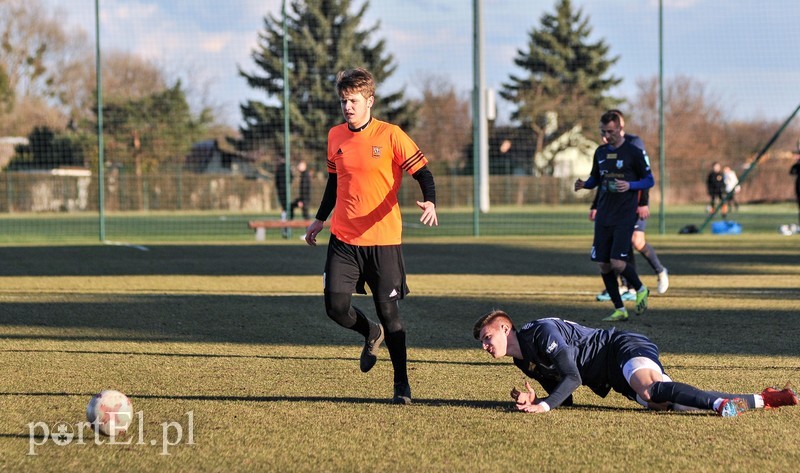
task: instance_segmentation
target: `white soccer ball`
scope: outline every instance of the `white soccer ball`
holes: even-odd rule
[[[87,420],[91,423],[94,430],[111,437],[126,433],[133,419],[132,403],[126,395],[116,390],[104,390],[92,397],[87,406],[86,412],[87,416]]]

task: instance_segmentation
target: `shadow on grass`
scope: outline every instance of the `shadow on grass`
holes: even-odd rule
[[[297,244],[232,246],[210,245],[151,245],[146,252],[130,247],[98,245],[46,247],[0,247],[0,276],[102,276],[125,275],[193,275],[233,276],[286,275],[321,275],[327,253],[325,244],[314,248]],[[518,241],[506,243],[476,240],[468,244],[405,243],[403,247],[407,268],[411,274],[471,274],[568,276],[573,275],[597,275],[596,265],[589,260],[591,237],[581,240],[566,240],[561,248],[556,248],[550,239],[548,247],[537,247],[535,242]],[[796,249],[789,247],[765,248],[751,242],[727,239],[724,245],[712,242],[700,243],[687,253],[679,243],[671,247],[666,241],[658,249],[661,258],[674,274],[696,275],[701,274],[717,275],[742,274],[743,268],[747,268],[747,274],[758,274],[761,268],[784,265],[796,256]]]
[[[339,327],[325,315],[321,296],[274,296],[204,295],[196,296],[110,295],[102,294],[95,303],[60,295],[54,302],[8,302],[0,304],[0,338],[8,340],[41,340],[110,343],[117,342],[179,342],[248,344],[269,346],[272,353],[278,351],[303,358],[302,346],[343,346],[343,360],[358,357],[363,339],[356,333]],[[793,310],[730,309],[716,307],[712,309],[652,309],[644,317],[632,317],[630,321],[617,324],[617,328],[642,333],[650,337],[665,353],[678,353],[795,356],[800,352],[800,320]],[[489,308],[500,307],[508,311],[519,324],[541,317],[559,317],[594,327],[609,327],[599,320],[607,314],[607,306],[589,301],[576,301],[570,298],[488,296],[463,298],[416,296],[402,302],[401,313],[406,324],[412,357],[414,348],[481,350],[471,333],[473,321]],[[371,298],[355,298],[356,304],[364,308],[369,317],[375,318]]]
[[[69,350],[12,349],[7,349],[0,352],[5,353],[19,353],[42,354],[48,353],[69,354],[108,355],[133,356],[147,356],[177,358],[198,358],[221,359],[259,359],[299,361],[339,361],[358,362],[359,358],[350,357],[302,356],[256,355],[185,353],[129,351]],[[407,363],[414,364],[480,366],[487,366],[496,365],[497,363],[488,361],[484,362],[466,361],[432,360],[424,360],[409,358]]]
[[[363,341],[356,333],[340,328],[326,316],[321,296],[86,294],[76,298],[69,294],[47,295],[46,288],[34,287],[24,298],[0,303],[0,338],[15,340],[235,343],[261,345],[296,350],[303,346],[339,345],[356,357]],[[0,247],[0,276],[209,275],[321,275],[326,249],[289,244],[228,246],[202,245],[155,245],[147,251],[115,246]],[[665,352],[678,353],[796,356],[800,351],[800,314],[791,308],[800,300],[800,290],[788,284],[766,290],[758,287],[720,288],[706,295],[701,288],[688,288],[680,295],[720,301],[712,308],[659,309],[655,297],[645,317],[635,317],[617,327],[646,334]],[[541,317],[560,317],[594,327],[609,327],[600,321],[608,312],[608,307],[568,292],[555,297],[537,293],[535,286],[529,295],[504,294],[501,288],[488,287],[485,294],[453,297],[412,295],[401,303],[401,314],[407,325],[409,348],[480,350],[471,333],[473,321],[490,308],[504,308],[520,324]],[[561,249],[549,240],[547,248],[538,248],[535,242],[496,243],[476,240],[475,244],[405,244],[404,249],[408,271],[421,274],[451,274],[546,275],[566,281],[573,275],[596,275],[596,269],[579,240],[566,241]],[[700,242],[684,254],[685,241],[658,248],[676,278],[681,275],[719,274],[724,264],[747,269],[755,279],[760,269],[774,264],[784,266],[796,256],[796,248],[779,246],[767,247],[757,242],[726,240],[725,247],[716,242]],[[745,297],[761,302],[748,309],[728,309],[725,300]],[[371,299],[355,297],[353,302],[375,319]],[[447,294],[448,281],[443,277],[438,289]],[[46,303],[36,299],[39,292],[46,294]]]

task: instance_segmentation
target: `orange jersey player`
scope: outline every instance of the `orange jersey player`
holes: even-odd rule
[[[406,172],[412,175],[425,167],[428,161],[411,138],[395,125],[371,118],[366,129],[354,133],[346,122],[331,129],[328,136],[328,171],[337,175],[337,189],[336,202],[331,223],[331,232],[348,244],[363,246],[380,245],[397,245],[401,243],[402,221],[397,195],[402,179],[402,174]]]
[[[305,239],[309,245],[315,246],[317,236],[332,210],[331,232],[324,273],[324,298],[327,315],[339,325],[359,333],[365,339],[360,359],[360,371],[367,372],[375,365],[380,344],[385,340],[394,371],[394,392],[391,402],[398,404],[411,404],[411,391],[407,370],[406,330],[399,313],[399,302],[408,292],[401,244],[402,222],[397,195],[405,172],[412,175],[419,183],[424,198],[416,203],[422,212],[420,221],[427,226],[438,225],[435,203],[435,184],[426,159],[415,143],[398,126],[371,118],[371,108],[374,103],[375,81],[368,71],[359,68],[340,72],[337,76],[336,86],[345,123],[331,128],[328,137],[328,181],[316,218],[307,230]],[[369,286],[380,323],[369,320],[361,310],[351,304],[352,293],[366,294],[365,286]]]

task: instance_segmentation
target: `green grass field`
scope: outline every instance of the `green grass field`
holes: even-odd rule
[[[488,214],[480,214],[476,226],[472,208],[438,209],[440,224],[435,230],[424,226],[417,221],[419,213],[416,208],[402,209],[405,216],[404,235],[409,238],[434,237],[473,237],[476,229],[481,237],[591,235],[594,229],[588,218],[588,205],[493,206]],[[247,227],[248,220],[279,219],[278,212],[264,214],[225,212],[115,212],[104,214],[104,233],[106,241],[139,243],[250,242],[254,240],[254,232]],[[100,217],[95,213],[58,213],[0,214],[0,245],[35,244],[91,244],[100,241]],[[797,206],[792,203],[742,205],[730,218],[740,223],[745,234],[778,234],[778,226],[797,222]],[[668,207],[664,216],[665,234],[674,235],[687,224],[701,225],[706,217],[704,205]],[[661,221],[657,206],[653,206],[648,233],[659,234]],[[267,241],[281,241],[279,230],[269,230],[266,235]],[[710,223],[703,233],[711,233]],[[300,230],[294,229],[294,235],[301,235]]]
[[[516,413],[507,394],[513,385],[522,386],[522,374],[507,360],[492,360],[471,337],[472,322],[493,306],[507,310],[519,322],[554,315],[601,328],[612,306],[593,300],[602,283],[587,255],[592,238],[588,235],[499,238],[409,238],[404,249],[412,294],[400,305],[407,326],[414,405],[391,406],[391,365],[383,348],[377,366],[367,375],[357,369],[361,343],[356,335],[338,327],[324,315],[320,280],[326,247],[309,248],[294,240],[221,244],[155,244],[143,249],[111,245],[0,246],[0,471],[279,471],[793,471],[800,462],[800,407],[752,411],[732,420],[701,413],[652,413],[613,393],[603,400],[582,387],[576,393],[576,406],[538,415]],[[800,381],[800,261],[797,238],[772,234],[735,236],[648,236],[672,275],[669,293],[652,297],[648,313],[616,326],[644,333],[660,346],[664,365],[673,378],[703,388],[739,392],[759,392],[766,386]],[[44,442],[41,426],[32,447],[29,425],[71,426],[84,420],[86,404],[93,394],[109,387],[129,394],[137,416],[124,444],[96,444],[87,431],[84,444]],[[654,287],[656,279],[640,259],[644,282]],[[355,303],[374,315],[370,298],[355,297]]]

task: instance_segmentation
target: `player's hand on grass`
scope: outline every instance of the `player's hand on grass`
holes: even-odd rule
[[[520,391],[514,386],[511,391],[510,394],[513,400],[515,401],[517,409],[520,410],[527,411],[527,407],[528,408],[535,405],[534,402],[536,398],[536,395],[534,390],[528,381],[526,379],[525,384],[525,392]]]
[[[416,203],[423,212],[421,218],[420,216],[420,221],[425,225],[431,226],[438,225],[438,218],[436,213],[435,204],[429,201],[422,202],[418,201]]]
[[[316,246],[316,237],[323,228],[325,222],[315,219],[309,226],[306,231],[305,240],[308,245],[312,246]]]

